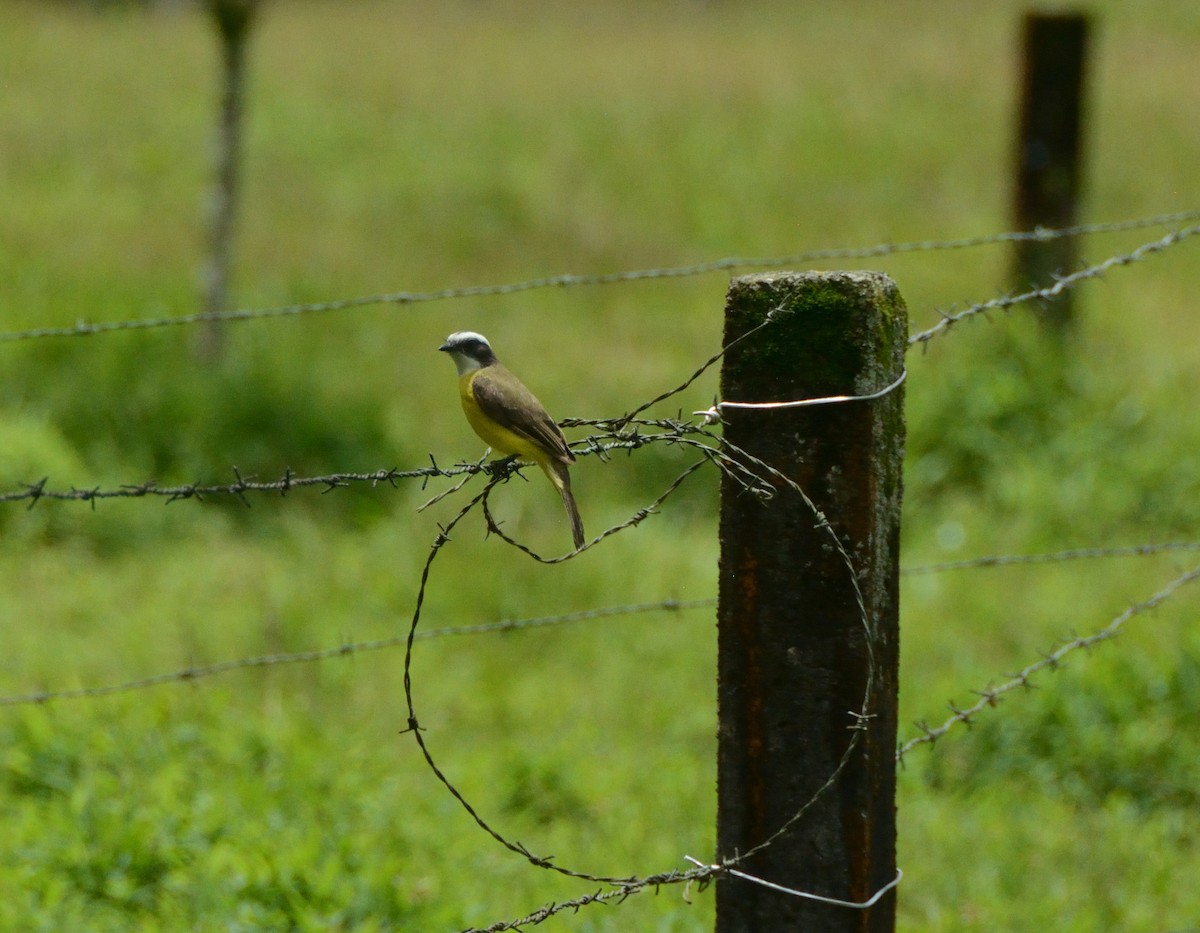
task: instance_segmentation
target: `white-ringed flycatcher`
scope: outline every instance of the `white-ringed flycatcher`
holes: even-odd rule
[[[497,453],[536,462],[561,495],[571,525],[575,549],[581,548],[585,541],[582,521],[571,490],[568,468],[575,460],[558,426],[535,396],[506,368],[500,363],[486,338],[475,332],[464,331],[451,334],[439,349],[449,353],[455,363],[459,378],[460,399],[466,418],[477,435]]]

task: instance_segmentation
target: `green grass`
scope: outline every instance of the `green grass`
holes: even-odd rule
[[[886,3],[545,5],[287,2],[269,6],[253,44],[235,302],[246,307],[858,245],[1006,230],[1019,4]],[[485,835],[429,772],[405,727],[402,651],[387,649],[0,712],[0,928],[40,930],[442,930],[509,919],[595,888],[533,868]],[[351,311],[231,325],[222,361],[198,363],[188,327],[2,345],[0,489],[42,479],[52,488],[277,476],[453,463],[482,453],[456,408],[452,370],[435,348],[448,331],[479,328],[559,417],[616,415],[680,382],[718,347],[725,279],[714,276]],[[1195,923],[1200,862],[1197,594],[1187,590],[1103,645],[906,760],[898,795],[901,930],[1169,930]],[[1028,308],[965,324],[910,357],[904,560],[910,566],[982,555],[1200,538],[1200,322],[1194,313],[1194,241],[1077,289],[1079,325],[1062,348],[1047,347]],[[416,511],[436,491],[408,485],[219,502],[11,503],[0,509],[0,696],[95,687],[233,659],[404,636],[428,549],[462,496]],[[198,15],[12,1],[0,13],[0,330],[189,313],[195,310],[215,91],[216,45]],[[413,672],[416,710],[438,764],[497,830],[564,866],[602,874],[650,874],[713,855],[715,722],[713,614],[691,609],[417,643]],[[1096,631],[1197,561],[1182,553],[904,577],[901,738],[1071,636]],[[655,517],[564,566],[537,566],[466,519],[432,566],[422,630],[715,594],[716,477],[701,471]],[[1189,4],[1096,2],[1085,219],[1108,220],[1197,207],[1200,135],[1191,88],[1200,21]],[[1008,289],[1006,250],[987,248],[871,259],[898,280],[917,330],[953,308]],[[574,470],[581,507],[593,533],[645,506],[689,460],[655,447]],[[547,930],[709,930],[713,892],[668,888],[547,922]],[[502,488],[495,506],[507,529],[549,554],[567,543],[553,493],[535,475]],[[1085,239],[1080,253],[1095,262],[1161,235],[1147,231]],[[658,413],[706,408],[717,390],[712,372]]]

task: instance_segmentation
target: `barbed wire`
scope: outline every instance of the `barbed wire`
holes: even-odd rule
[[[153,480],[107,488],[99,487],[74,487],[64,490],[47,489],[48,477],[24,484],[24,488],[0,493],[0,503],[27,501],[30,509],[42,500],[94,503],[100,500],[158,498],[165,499],[167,504],[184,500],[204,501],[206,497],[235,496],[248,505],[247,493],[278,493],[283,496],[296,489],[319,488],[325,493],[357,485],[379,486],[385,484],[395,488],[399,480],[420,479],[424,490],[430,479],[464,477],[517,471],[531,464],[523,462],[512,463],[502,460],[461,461],[448,468],[441,467],[430,453],[431,466],[406,470],[391,468],[365,472],[341,472],[317,476],[297,476],[288,470],[277,480],[265,481],[243,476],[237,467],[232,467],[236,479],[229,483],[190,483],[164,486]],[[662,438],[635,433],[608,442],[590,437],[573,444],[576,456],[603,455],[615,448],[634,449],[658,441]]]
[[[24,488],[0,493],[0,502],[28,502],[28,509],[43,500],[94,503],[101,500],[161,498],[168,504],[184,500],[204,501],[207,497],[234,496],[249,504],[247,493],[278,493],[282,496],[296,489],[320,488],[323,493],[358,485],[396,487],[399,480],[419,479],[424,490],[431,479],[517,474],[531,463],[508,459],[461,461],[450,467],[441,467],[430,453],[431,466],[405,470],[392,468],[363,472],[340,472],[316,476],[297,476],[287,469],[278,480],[264,481],[242,475],[237,467],[232,467],[234,482],[160,485],[154,480],[125,484],[114,487],[72,487],[68,489],[47,489],[48,477],[23,484]],[[688,433],[699,429],[684,421],[669,419],[637,419],[630,413],[616,418],[600,419],[564,419],[561,423],[564,427],[591,426],[602,428],[599,432],[570,444],[576,457],[595,456],[604,459],[615,450],[633,451],[655,443],[686,443]],[[422,509],[460,488],[454,487],[430,499]],[[664,398],[685,388],[681,386],[664,394]],[[656,429],[651,433],[643,432],[644,428]]]
[[[550,903],[529,914],[513,920],[500,921],[486,927],[470,927],[462,933],[501,933],[539,924],[559,913],[569,910],[576,913],[583,907],[593,904],[615,901],[620,903],[633,894],[648,888],[684,883],[689,887],[698,883],[702,888],[716,878],[728,876],[751,882],[790,896],[844,908],[866,910],[873,906],[886,894],[898,886],[903,879],[903,872],[899,870],[894,878],[880,888],[866,901],[854,902],[821,896],[776,884],[722,864],[706,864],[689,856],[684,858],[696,867],[689,870],[680,870],[648,876],[617,885],[611,890],[602,889],[570,900]]]
[[[1159,606],[1188,584],[1200,579],[1200,566],[1180,575],[1146,600],[1131,605],[1113,619],[1106,627],[1091,635],[1073,638],[1063,643],[1037,661],[1030,664],[999,685],[975,692],[979,699],[969,707],[959,708],[951,702],[948,706],[953,714],[939,726],[931,727],[922,721],[915,724],[922,733],[897,747],[896,759],[898,763],[903,761],[905,755],[916,746],[935,743],[954,727],[961,724],[970,725],[978,714],[988,707],[996,708],[1004,695],[1018,688],[1029,688],[1034,675],[1046,669],[1058,669],[1065,657],[1073,652],[1089,648],[1115,637],[1130,619]]]
[[[312,663],[404,646],[407,636],[394,636],[388,638],[358,642],[346,642],[327,648],[237,658],[206,665],[194,665],[141,678],[96,686],[63,690],[46,690],[0,697],[0,706],[36,705],[63,700],[90,699],[177,683],[188,683],[240,670],[303,663]],[[448,627],[418,632],[417,641],[447,637],[501,633],[574,624],[615,617],[656,612],[680,612],[717,607],[716,597],[685,599],[668,598],[655,602],[601,607],[562,614]],[[900,575],[917,575],[993,567],[1053,563],[1077,560],[1146,556],[1177,551],[1187,552],[1200,550],[1200,541],[1183,541],[1109,548],[1083,548],[1047,553],[994,555],[960,561],[901,568]],[[548,559],[530,555],[545,562],[559,562],[561,558]]]
[[[68,490],[46,490],[47,477],[24,484],[24,489],[0,493],[0,502],[28,501],[31,507],[43,498],[94,503],[102,499],[162,497],[169,503],[185,499],[201,499],[210,495],[235,495],[248,505],[247,492],[277,492],[285,496],[291,489],[318,486],[327,492],[336,488],[365,483],[374,486],[403,479],[466,476],[495,469],[495,464],[462,462],[449,469],[440,468],[430,454],[431,467],[414,470],[387,469],[366,473],[345,472],[314,477],[294,477],[289,470],[278,480],[265,482],[245,477],[234,466],[235,482],[222,484],[191,483],[160,486],[154,479],[106,490],[99,487],[73,487]],[[1193,225],[1074,273],[1057,278],[1052,285],[980,302],[954,314],[944,314],[936,325],[909,337],[909,346],[923,345],[962,320],[1025,302],[1052,298],[1082,282],[1102,275],[1113,268],[1137,262],[1200,232],[1200,225]],[[1200,215],[1200,210],[1137,220],[1026,233],[996,234],[986,238],[898,245],[907,249],[973,245],[1015,239],[1047,239],[1086,232],[1125,230],[1170,222]],[[601,421],[566,419],[561,423],[567,427],[594,424],[614,425],[619,429],[635,421],[641,413],[685,390],[725,355],[731,346],[722,347],[680,384],[648,400],[620,418]],[[761,323],[738,338],[734,343],[750,338],[772,323],[781,309],[770,311]],[[583,452],[604,454],[604,449],[590,437],[581,443]],[[622,447],[639,444],[636,435],[620,440]],[[715,407],[698,413],[711,423]],[[209,319],[211,315],[192,315],[189,319]],[[123,327],[131,322],[114,322],[114,327]],[[186,319],[168,319],[182,323]]]
[[[0,332],[0,343],[184,326],[208,322],[236,322],[345,311],[386,304],[405,305],[470,298],[495,297],[551,288],[580,287],[686,277],[743,269],[776,268],[835,259],[860,259],[918,252],[955,250],[1020,241],[1044,242],[1063,238],[1121,232],[1193,221],[1200,218],[1200,208],[1148,217],[1054,228],[1044,228],[941,240],[924,240],[896,243],[884,242],[864,247],[823,248],[769,257],[729,257],[687,265],[591,274],[566,273],[501,284],[447,287],[433,290],[385,292],[351,298],[268,307],[96,322],[78,320],[75,324]],[[1055,293],[1035,297],[1053,297]]]
[[[414,607],[406,639],[403,672],[403,690],[407,711],[407,726],[404,732],[413,736],[428,768],[477,825],[483,831],[506,849],[525,858],[534,866],[551,870],[569,877],[606,884],[627,884],[636,880],[632,877],[620,878],[579,871],[554,864],[551,858],[535,854],[522,843],[508,838],[496,829],[464,795],[439,765],[431,751],[417,716],[412,674],[415,642],[434,562],[449,541],[451,532],[482,501],[495,485],[508,480],[508,475],[498,474],[488,477],[483,490],[471,498],[440,531],[433,541],[422,569]],[[581,553],[581,548],[569,556]]]
[[[975,304],[956,313],[942,313],[941,320],[931,327],[910,336],[909,341],[910,346],[927,344],[933,337],[946,332],[954,325],[966,319],[995,310],[1005,310],[1021,303],[1050,300],[1086,280],[1102,276],[1113,268],[1131,264],[1163,251],[1200,232],[1200,225],[1192,225],[1175,231],[1159,239],[1142,245],[1130,252],[1116,255],[1102,262],[1070,274],[1057,277],[1052,285],[1036,288],[1017,294],[1003,296]]]
[[[168,503],[191,499],[202,501],[208,496],[227,495],[236,496],[248,504],[246,493],[274,492],[284,495],[295,489],[322,487],[324,492],[359,484],[374,486],[386,483],[394,487],[399,479],[421,479],[423,484],[432,478],[475,474],[488,471],[490,466],[483,463],[460,463],[444,470],[434,462],[432,466],[413,470],[383,469],[365,473],[344,472],[312,477],[297,476],[286,470],[280,479],[273,481],[259,481],[252,477],[243,477],[237,467],[232,468],[236,478],[232,483],[195,483],[161,486],[153,480],[106,489],[99,487],[54,490],[45,488],[49,477],[25,485],[24,489],[0,493],[0,502],[28,501],[30,509],[42,500],[74,501],[92,503],[108,499],[161,497]]]
[[[994,555],[956,561],[901,568],[901,575],[917,575],[978,568],[1064,562],[1085,559],[1112,558],[1131,556],[1143,556],[1175,551],[1191,551],[1200,550],[1200,541],[1182,541],[1106,548],[1078,548],[1046,553],[1023,555]]]
[[[192,666],[137,679],[91,687],[0,696],[0,706],[41,705],[55,701],[100,698],[122,693],[172,684],[187,683],[241,670],[302,663],[312,663],[400,647],[408,641],[405,635],[358,642],[344,642],[336,646],[307,651],[285,652],[239,658],[206,665]],[[449,637],[503,633],[576,624],[589,621],[657,612],[677,613],[715,606],[715,598],[685,600],[667,599],[656,602],[601,607],[556,615],[497,621],[473,625],[451,626],[416,633],[417,641]]]
[[[485,927],[470,927],[462,933],[501,933],[539,924],[560,913],[567,911],[578,913],[581,908],[595,904],[620,903],[632,895],[652,887],[656,889],[666,885],[699,883],[704,886],[720,871],[712,865],[688,870],[680,870],[643,877],[616,884],[610,889],[603,889],[572,899],[559,902],[552,902],[520,918],[497,922]]]
[[[285,652],[233,659],[207,665],[191,666],[142,678],[87,688],[41,691],[0,697],[0,706],[41,704],[61,700],[88,699],[176,683],[191,682],[239,670],[302,663],[311,663],[403,646],[406,636],[394,636],[389,638],[358,642],[344,642],[335,646],[307,651]],[[417,633],[417,641],[446,637],[500,633],[572,624],[629,615],[657,612],[678,612],[717,607],[716,597],[683,600],[668,598],[654,602],[602,607],[554,615],[439,628]],[[1065,562],[1074,560],[1147,556],[1176,551],[1187,552],[1200,550],[1200,541],[1181,541],[1108,548],[1082,548],[1046,553],[994,555],[957,561],[900,568],[901,575],[922,575],[970,569]]]

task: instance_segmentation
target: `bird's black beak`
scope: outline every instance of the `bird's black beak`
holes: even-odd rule
[[[451,349],[449,344],[443,344],[437,349],[440,351],[447,351],[447,352]]]

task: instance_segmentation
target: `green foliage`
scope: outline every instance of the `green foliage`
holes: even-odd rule
[[[1200,520],[1200,423],[1188,415],[1186,381],[1157,387],[1113,372],[1095,358],[1082,335],[1065,342],[1049,339],[1037,320],[1014,320],[971,334],[955,334],[954,366],[934,365],[929,374],[931,384],[911,411],[907,497],[911,505],[933,510],[970,498],[973,508],[1001,520],[1015,520],[1036,508],[1040,531],[1049,540],[1099,540],[1118,519],[1155,536],[1192,535]]]
[[[16,358],[9,371],[8,396],[22,399],[23,414],[6,420],[8,442],[0,457],[5,484],[45,482],[49,489],[105,487],[152,480],[160,485],[232,482],[236,475],[272,481],[289,471],[296,475],[319,475],[342,471],[367,471],[413,461],[419,454],[392,439],[385,423],[385,409],[346,391],[346,386],[313,376],[315,367],[301,362],[312,348],[286,342],[240,341],[214,366],[196,362],[181,332],[138,336],[115,342],[92,344],[86,369],[71,364],[78,350],[63,343],[45,343]],[[70,535],[100,547],[154,547],[173,526],[160,509],[131,509],[105,502],[105,520],[86,522],[58,507],[44,508],[42,503],[19,522],[11,510],[0,515],[0,524],[19,539],[51,541]],[[251,516],[244,501],[223,496],[208,504],[202,523],[214,519],[214,509],[243,527],[270,527],[275,519],[263,509]],[[336,514],[359,521],[387,514],[361,497],[347,496],[352,507]],[[294,365],[278,366],[279,354],[290,356]]]
[[[316,923],[371,930],[403,926],[411,915],[404,884],[396,884],[396,873],[408,855],[389,813],[346,808],[323,792],[338,781],[339,761],[295,758],[283,748],[304,738],[282,723],[264,733],[260,722],[248,720],[241,729],[212,716],[178,722],[138,702],[117,702],[86,731],[39,709],[18,714],[4,728],[3,784],[9,844],[24,853],[15,884],[6,884],[0,922],[12,929],[25,927],[28,918],[43,914],[83,923],[88,930],[189,927],[205,917],[223,916],[240,929],[305,929]],[[242,775],[239,792],[211,783],[207,775],[227,769]],[[345,820],[352,812],[356,818],[352,845]],[[366,775],[357,775],[358,793],[367,794]]]
[[[390,451],[379,406],[351,398],[335,383],[318,380],[304,360],[312,349],[285,339],[278,343],[263,337],[236,342],[216,365],[203,365],[190,353],[185,334],[177,330],[163,334],[142,334],[91,346],[86,370],[70,366],[78,350],[63,343],[46,343],[24,356],[10,374],[11,386],[55,423],[63,438],[90,464],[120,464],[122,469],[142,467],[145,476],[168,484],[229,475],[232,465],[249,474],[289,467],[298,473],[318,473],[388,462]],[[48,371],[60,374],[49,384],[40,376]],[[292,365],[279,366],[280,357],[288,358]]]

